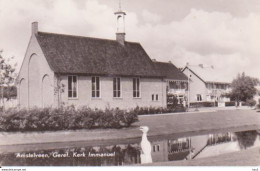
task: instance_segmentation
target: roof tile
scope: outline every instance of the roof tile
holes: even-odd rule
[[[155,61],[157,62],[154,62],[158,71],[163,75],[166,76],[166,79],[178,80],[182,81],[186,81],[188,80],[187,76],[178,69],[175,65],[171,63],[159,62]]]
[[[51,68],[54,72],[62,74],[62,73],[79,74],[111,75],[124,76],[154,77],[162,77],[161,73],[157,71],[152,61],[139,43],[125,42],[125,45],[123,46],[115,40],[111,40],[92,38],[59,34],[39,32],[36,37]]]

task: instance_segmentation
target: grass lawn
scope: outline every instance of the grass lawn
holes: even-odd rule
[[[175,133],[188,132],[202,132],[200,131],[206,132],[210,130],[221,130],[221,128],[224,132],[227,128],[244,128],[248,127],[255,126],[259,128],[260,124],[260,113],[253,110],[231,110],[227,111],[208,112],[204,113],[188,113],[173,115],[151,116],[147,116],[139,117],[140,123],[139,121],[138,125],[146,125],[150,127],[150,135],[158,135]]]

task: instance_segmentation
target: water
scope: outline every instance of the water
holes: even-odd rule
[[[48,144],[44,144],[26,147],[21,146],[17,147],[14,146],[7,149],[0,154],[0,165],[9,166],[115,166],[140,164],[141,161],[140,156],[141,152],[140,139],[134,139],[129,142],[124,142],[118,143],[114,142],[98,143],[87,144],[83,142],[77,143],[73,142],[61,145],[54,148]],[[175,161],[180,160],[191,160],[199,158],[206,158],[212,156],[244,150],[260,146],[259,130],[250,130],[252,131],[216,133],[182,137],[183,136],[176,137],[170,136],[162,138],[155,137],[151,138],[148,137],[152,146],[152,156],[153,162]]]

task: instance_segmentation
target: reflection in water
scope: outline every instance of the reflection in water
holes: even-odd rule
[[[187,160],[190,153],[191,153],[190,138],[178,138],[180,139],[169,140],[168,143],[168,157],[169,161],[178,160]]]
[[[207,145],[214,145],[227,142],[231,142],[232,140],[232,136],[230,132],[226,133],[222,134],[224,133],[218,134],[210,134],[207,142]]]
[[[142,126],[141,125],[140,130],[143,132],[141,142],[141,148],[142,152],[140,156],[141,158],[141,164],[152,163],[151,148],[151,143],[148,141],[147,134],[149,130],[150,129],[146,126]]]
[[[251,131],[237,132],[235,134],[237,138],[239,145],[240,148],[242,149],[246,149],[253,146],[256,140],[258,134],[256,130],[255,131]]]
[[[130,144],[119,144],[107,146],[80,147],[59,149],[23,152],[23,153],[17,153],[0,154],[0,164],[7,166],[115,166],[139,164],[141,163],[141,148],[139,142]],[[257,131],[243,131],[245,132],[231,133],[221,133],[188,137],[161,139],[151,141],[152,152],[151,153],[153,162],[157,162],[181,160],[187,160],[212,156],[227,153],[258,146],[260,145],[259,136]],[[28,155],[45,155],[45,157],[31,157]],[[20,154],[20,156],[16,157]]]

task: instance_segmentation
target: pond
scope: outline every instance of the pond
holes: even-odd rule
[[[94,142],[90,143],[80,142],[72,142],[59,145],[55,147],[50,144],[39,144],[27,146],[23,145],[17,146],[10,146],[9,148],[1,149],[0,160],[0,165],[5,166],[127,166],[139,164],[141,163],[141,148],[140,143],[141,139],[133,139],[128,141],[108,142]],[[151,151],[152,162],[176,161],[179,160],[191,160],[199,158],[206,158],[212,156],[244,150],[260,146],[260,130],[248,130],[250,131],[216,133],[216,132],[209,134],[185,136],[164,136],[163,138],[157,137],[148,138],[151,144],[152,152]]]

